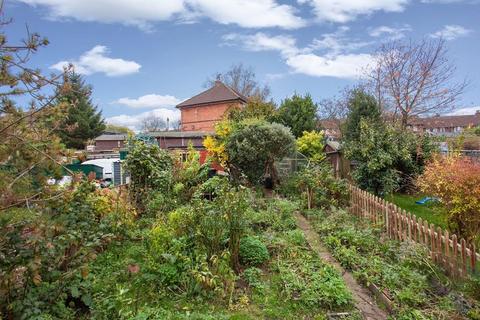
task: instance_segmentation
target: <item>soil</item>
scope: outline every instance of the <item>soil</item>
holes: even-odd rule
[[[299,213],[296,213],[297,224],[304,233],[307,241],[313,251],[317,253],[322,260],[334,266],[341,274],[347,286],[352,294],[355,306],[366,320],[379,320],[387,319],[388,316],[386,312],[379,307],[367,289],[363,287],[356,281],[351,273],[346,271],[336,260],[323,245],[319,236],[312,228],[307,219]]]

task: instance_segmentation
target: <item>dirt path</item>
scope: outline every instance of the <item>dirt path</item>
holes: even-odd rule
[[[307,241],[312,249],[318,254],[320,258],[334,266],[342,275],[345,282],[352,294],[356,308],[360,311],[364,319],[373,320],[387,319],[387,315],[385,311],[379,308],[374,299],[370,296],[369,291],[357,283],[352,274],[344,270],[341,266],[322,244],[319,235],[314,231],[306,218],[299,213],[296,213],[297,224],[303,231]]]

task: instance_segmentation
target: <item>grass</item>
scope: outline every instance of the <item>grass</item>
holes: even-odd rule
[[[428,203],[423,205],[416,204],[415,202],[423,198],[425,195],[417,194],[412,195],[406,194],[402,194],[396,193],[386,197],[386,200],[391,202],[395,204],[399,207],[413,214],[418,218],[422,218],[423,220],[427,220],[428,222],[445,229],[447,229],[447,213],[444,207],[439,204]]]

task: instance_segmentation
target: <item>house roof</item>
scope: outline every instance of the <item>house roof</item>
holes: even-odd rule
[[[230,87],[221,82],[221,81],[216,80],[214,86],[200,93],[189,99],[188,99],[177,105],[177,108],[190,107],[190,106],[210,104],[218,102],[235,102],[233,101],[242,102],[247,102],[247,98]]]
[[[118,141],[118,140],[122,141],[126,139],[127,138],[127,134],[103,134],[94,139],[96,140],[94,141]]]
[[[460,127],[472,127],[480,125],[480,113],[477,113],[473,115],[442,116],[437,116],[425,118],[416,117],[418,118],[412,118],[409,122],[410,125],[421,126],[427,129],[432,128],[437,128]]]
[[[157,138],[188,138],[199,137],[203,137],[214,134],[213,132],[201,131],[161,131],[157,132],[153,132],[147,134],[154,137]]]

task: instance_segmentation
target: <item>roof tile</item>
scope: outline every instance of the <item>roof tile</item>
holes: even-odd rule
[[[214,86],[209,89],[204,91],[197,95],[177,105],[178,108],[187,107],[197,105],[209,104],[217,102],[232,101],[237,101],[246,102],[247,98],[228,86],[217,80]]]

